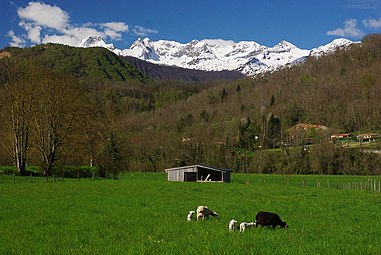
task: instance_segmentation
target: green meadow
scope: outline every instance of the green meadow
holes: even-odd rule
[[[119,180],[83,179],[52,179],[8,176],[0,175],[0,254],[261,254],[381,254],[381,194],[377,190],[359,189],[360,185],[353,184],[362,182],[363,188],[369,185],[369,177],[361,176],[297,176],[232,174],[232,183],[189,183],[167,182],[165,173],[125,173]],[[288,229],[253,228],[242,232],[228,232],[228,223],[233,218],[239,221],[254,221],[256,212],[261,210],[276,212],[289,225]],[[206,205],[219,213],[219,219],[187,222],[186,218],[188,211],[195,210],[198,205]],[[379,177],[372,183],[378,185]]]

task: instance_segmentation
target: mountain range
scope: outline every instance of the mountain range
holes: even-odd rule
[[[116,49],[113,44],[107,44],[101,37],[91,36],[82,41],[77,47],[89,48],[90,47],[102,47],[107,49],[122,57],[133,57],[156,64],[167,66],[173,66],[191,69],[207,71],[238,71],[243,74],[249,76],[255,76],[262,73],[271,72],[300,62],[310,57],[317,57],[332,53],[339,49],[345,48],[352,44],[357,43],[343,38],[333,40],[331,43],[312,49],[301,49],[289,42],[283,40],[276,45],[272,47],[262,45],[253,41],[242,41],[237,43],[229,40],[216,39],[194,40],[185,44],[174,41],[162,40],[152,41],[148,38],[138,39],[127,49]]]

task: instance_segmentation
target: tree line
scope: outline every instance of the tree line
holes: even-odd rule
[[[105,112],[103,105],[97,105],[97,100],[81,81],[72,77],[50,71],[42,67],[37,61],[12,58],[1,61],[1,113],[3,126],[1,130],[3,137],[2,153],[3,157],[2,162],[6,163],[12,160],[19,174],[23,176],[27,174],[26,164],[33,164],[38,165],[41,172],[44,176],[51,176],[57,169],[57,165],[66,163],[82,165],[97,158],[99,167],[103,167],[111,160],[112,167],[107,167],[112,175],[115,171],[117,154],[120,153],[113,137],[115,136],[113,114],[112,110]]]

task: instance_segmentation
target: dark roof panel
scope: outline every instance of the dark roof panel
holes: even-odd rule
[[[200,164],[196,164],[198,165],[192,165],[188,166],[178,167],[173,168],[165,169],[166,172],[169,171],[181,170],[181,169],[197,167],[210,169],[211,170],[227,172],[229,172],[233,171],[229,169],[219,168],[214,167]]]

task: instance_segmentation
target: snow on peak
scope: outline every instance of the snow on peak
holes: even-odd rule
[[[325,45],[315,48],[310,51],[310,56],[319,57],[325,55],[334,53],[337,50],[341,48],[345,48],[352,44],[356,43],[356,44],[360,42],[354,42],[350,40],[342,38],[338,38],[340,39],[336,39],[329,43]]]
[[[328,44],[311,50],[301,49],[289,42],[283,40],[271,48],[252,41],[242,41],[237,43],[231,40],[215,39],[193,40],[187,43],[182,43],[166,40],[152,41],[148,38],[140,38],[133,42],[129,48],[123,50],[115,49],[112,44],[106,44],[101,37],[94,36],[85,39],[78,47],[105,47],[117,54],[123,56],[132,56],[150,62],[157,64],[176,66],[191,69],[211,71],[234,70],[239,71],[246,75],[251,76],[272,71],[299,63],[303,61],[310,56],[319,56],[332,53],[336,50],[348,46],[355,42],[345,39],[337,39]]]
[[[234,41],[229,40],[217,39],[206,39],[202,40],[202,41],[209,45],[213,47],[226,47],[231,46],[235,44]]]
[[[296,46],[291,43],[288,42],[284,40],[283,40],[280,42],[271,49],[275,52],[282,52],[291,51],[293,49],[297,48]]]
[[[116,48],[112,45],[114,44],[106,44],[102,37],[98,36],[90,36],[81,41],[81,43],[77,46],[86,48],[91,47],[101,47],[106,48],[112,51]]]
[[[153,48],[151,42],[149,38],[145,38],[143,39],[139,38],[129,47],[131,48],[120,51],[119,55],[126,56],[132,56],[141,59],[149,61],[159,61],[159,57]]]

